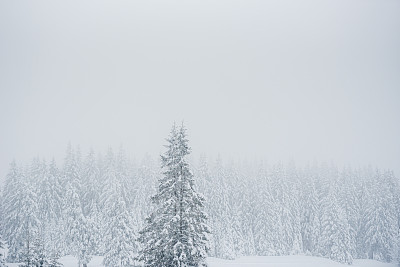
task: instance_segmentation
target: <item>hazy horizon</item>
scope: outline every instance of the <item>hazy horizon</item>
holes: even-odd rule
[[[225,159],[266,159],[272,162],[292,160],[298,163],[332,161],[340,165],[365,166],[369,164],[375,167],[394,170],[397,177],[400,172],[400,8],[400,1],[204,1],[152,1],[140,2],[118,1],[70,1],[66,2],[40,1],[31,2],[3,1],[0,6],[0,181],[4,180],[12,159],[25,165],[36,155],[50,160],[53,155],[61,164],[68,142],[81,146],[84,152],[91,148],[102,153],[110,146],[116,149],[122,144],[131,157],[135,155],[139,158],[148,153],[155,158],[161,153],[173,122],[185,122],[194,156],[204,154],[214,157],[219,154]]]

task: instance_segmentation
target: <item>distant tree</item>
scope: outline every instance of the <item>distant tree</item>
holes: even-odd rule
[[[216,176],[212,176],[207,161],[206,157],[202,155],[199,160],[196,176],[196,185],[200,193],[204,194],[205,198],[208,200],[204,203],[205,209],[208,215],[208,224],[212,230],[209,236],[209,256],[220,257],[219,252],[220,245],[218,231],[220,225],[217,225],[218,219],[220,215],[217,210],[220,206],[216,203],[219,201],[221,192],[219,185],[220,184]]]
[[[37,258],[37,253],[39,249],[39,243],[42,250],[43,241],[40,234],[40,222],[36,191],[28,179],[24,177],[26,179],[23,179],[24,183],[21,189],[22,196],[22,200],[20,204],[20,214],[21,220],[19,226],[19,230],[23,237],[23,255],[22,262],[25,262],[26,266],[34,266]]]
[[[256,254],[264,256],[267,255],[275,255],[274,247],[274,241],[276,233],[274,231],[274,220],[277,216],[277,213],[269,187],[270,185],[269,178],[265,172],[260,174],[262,183],[254,185],[254,191],[257,187],[258,194],[256,204],[257,213],[254,218],[252,226],[254,229],[254,235],[256,251]]]
[[[322,255],[331,259],[339,262],[348,264],[352,264],[353,259],[351,254],[352,248],[349,224],[346,218],[345,210],[340,207],[338,203],[336,192],[337,192],[337,188],[333,184],[331,192],[327,195],[325,199],[326,203],[323,216],[321,238],[320,243]]]
[[[37,196],[35,188],[32,186],[33,182],[29,178],[30,171],[18,169],[14,161],[13,162],[8,176],[7,176],[5,192],[3,198],[5,218],[3,223],[4,227],[4,231],[3,233],[8,245],[8,255],[7,260],[10,262],[26,262],[30,263],[33,259],[33,241],[38,237],[40,222],[38,214]]]
[[[23,176],[21,170],[17,166],[15,161],[12,161],[10,165],[10,169],[7,175],[3,192],[2,199],[2,205],[4,216],[2,219],[2,235],[7,244],[8,249],[7,262],[19,262],[21,258],[22,254],[23,240],[23,233],[20,231],[22,218],[20,202],[21,204],[23,197],[21,190],[22,184],[22,178]]]
[[[135,200],[132,204],[132,208],[135,212],[134,213],[135,219],[139,230],[144,226],[145,220],[149,213],[153,208],[150,197],[155,194],[155,185],[157,181],[157,173],[159,173],[158,169],[154,168],[154,164],[150,157],[147,157],[143,159],[140,165],[137,169],[137,174],[135,175],[136,181],[133,185],[132,191],[135,196]]]
[[[92,257],[93,240],[92,231],[92,227],[89,220],[84,216],[78,195],[75,188],[69,183],[67,190],[66,195],[65,217],[66,243],[69,244],[68,251],[74,256],[78,259],[79,266],[86,267],[90,261]]]
[[[125,159],[121,153],[121,151],[116,161],[112,151],[111,148],[106,155],[106,176],[104,180],[105,184],[103,192],[103,203],[105,219],[104,237],[103,237],[105,249],[103,264],[110,267],[117,266],[123,267],[128,266],[132,266],[134,263],[134,257],[137,252],[136,237],[131,215],[128,210],[126,202],[127,198],[126,170],[124,165]]]
[[[43,241],[42,236],[38,235],[32,242],[33,248],[32,266],[39,267],[47,267],[49,264],[48,255],[47,257]]]
[[[60,246],[60,239],[56,238],[58,233],[57,229],[58,221],[61,215],[62,195],[62,190],[60,182],[59,172],[54,159],[53,159],[48,168],[44,162],[34,161],[32,167],[30,179],[33,179],[32,183],[34,184],[37,197],[39,217],[39,234],[41,241],[40,241],[43,245],[43,255],[50,255],[59,254]]]
[[[78,195],[80,200],[81,186],[82,186],[81,179],[81,166],[80,157],[77,156],[74,150],[71,145],[72,144],[68,144],[66,155],[64,160],[64,164],[62,173],[61,178],[61,182],[62,188],[66,189],[70,184],[74,189]],[[62,196],[66,197],[65,196],[66,191],[64,189],[64,195]]]
[[[233,213],[233,209],[232,204],[229,200],[229,189],[227,176],[227,171],[222,168],[222,162],[219,158],[216,163],[216,167],[218,171],[217,175],[218,179],[217,187],[219,191],[216,199],[220,205],[216,211],[221,219],[213,225],[213,236],[215,241],[216,251],[216,256],[222,258],[231,260],[235,259],[237,255],[235,247],[235,234]]]
[[[53,255],[55,256],[51,256],[49,259],[48,263],[48,267],[62,267],[63,265],[63,264],[59,262],[59,256],[57,255]]]
[[[203,211],[205,199],[195,191],[193,176],[186,159],[187,156],[190,152],[186,135],[186,131],[183,126],[178,130],[174,125],[167,141],[167,150],[161,158],[162,160],[163,176],[159,181],[158,192],[152,198],[153,202],[156,206],[156,210],[147,218],[147,224],[144,229],[140,232],[140,240],[143,246],[139,256],[139,260],[143,261],[145,266],[164,267],[175,266],[179,267],[188,266],[207,266],[205,259],[208,251],[207,238],[209,231],[206,223],[207,217]]]
[[[90,150],[89,154],[87,155],[86,159],[82,165],[80,178],[81,182],[81,190],[79,194],[81,201],[81,205],[83,214],[87,221],[91,225],[91,229],[92,243],[93,247],[89,249],[93,252],[93,254],[99,255],[103,254],[104,247],[103,240],[103,221],[102,214],[99,209],[101,191],[102,187],[100,180],[100,175],[101,175],[94,151]]]
[[[308,182],[310,183],[304,186],[302,202],[302,217],[301,224],[302,230],[301,230],[303,246],[304,252],[311,254],[315,254],[318,249],[318,242],[320,234],[321,224],[320,226],[319,214],[321,213],[319,200],[317,190],[313,181]]]
[[[1,234],[0,237],[0,267],[7,267],[5,263],[5,259],[3,254],[4,244],[1,238]]]
[[[385,181],[385,177],[378,172],[375,175],[375,186],[371,191],[371,196],[372,200],[367,211],[365,221],[366,221],[365,228],[365,242],[367,246],[369,258],[383,261],[390,262],[395,260],[394,254],[397,253],[397,240],[398,230],[397,217],[395,205],[389,184]]]
[[[105,237],[104,240],[106,241],[104,258],[103,262],[105,266],[113,267],[116,266],[123,267],[128,266],[132,266],[134,263],[135,256],[137,252],[136,238],[131,217],[126,207],[125,202],[119,195],[112,205],[106,205],[107,213],[109,216],[105,233]]]
[[[82,190],[80,194],[82,199],[82,207],[84,215],[90,217],[94,211],[96,213],[95,207],[99,201],[100,195],[100,186],[98,177],[99,175],[99,170],[97,165],[94,151],[91,149],[83,165],[82,170],[82,186],[81,190]]]
[[[236,258],[233,240],[233,230],[230,224],[231,210],[231,206],[228,201],[228,188],[226,185],[226,173],[220,156],[219,155],[213,164],[210,176],[206,173],[202,175],[207,175],[205,179],[209,180],[209,185],[206,190],[206,194],[209,198],[205,206],[207,209],[209,216],[209,224],[211,228],[210,243],[210,255],[221,258],[232,259]],[[210,177],[212,177],[212,183]]]

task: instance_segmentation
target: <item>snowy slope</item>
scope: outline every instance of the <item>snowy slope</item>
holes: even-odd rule
[[[263,257],[259,256],[249,257],[243,257],[233,261],[214,258],[208,258],[209,267],[344,267],[349,265],[342,264],[323,258],[307,256],[298,255],[296,256],[275,256]],[[370,260],[355,260],[352,266],[357,267],[397,267],[396,264],[383,263],[381,262]],[[65,256],[61,260],[65,267],[78,267],[77,261],[73,256]],[[98,267],[102,266],[102,257],[94,257],[88,267]],[[9,267],[17,267],[19,264],[8,264]]]

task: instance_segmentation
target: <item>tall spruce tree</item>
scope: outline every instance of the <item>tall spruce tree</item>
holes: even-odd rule
[[[141,235],[139,239],[143,246],[139,256],[139,260],[143,261],[146,266],[162,267],[207,266],[205,258],[208,250],[208,236],[209,230],[206,223],[207,217],[203,210],[205,198],[197,193],[194,187],[194,182],[192,173],[189,168],[186,158],[190,151],[186,134],[186,130],[183,125],[179,130],[174,125],[167,141],[167,151],[161,156],[163,172],[163,176],[159,180],[158,192],[152,197],[153,203],[157,206],[155,210],[147,219],[147,224],[140,234]]]

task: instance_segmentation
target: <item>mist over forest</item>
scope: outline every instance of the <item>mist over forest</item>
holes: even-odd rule
[[[400,262],[400,138],[400,33],[400,2],[396,0],[344,1],[331,0],[161,1],[66,1],[39,0],[35,1],[0,1],[0,267],[33,266],[97,267],[102,266],[205,267],[246,266],[339,266],[343,265],[393,267]]]
[[[356,169],[348,167],[339,169],[334,163],[315,163],[297,167],[295,161],[270,164],[264,161],[225,161],[220,157],[212,159],[202,156],[182,164],[188,168],[190,191],[199,192],[199,200],[204,211],[204,222],[193,225],[207,225],[203,239],[210,243],[201,245],[202,257],[207,256],[233,260],[242,256],[278,256],[303,254],[324,257],[343,263],[352,264],[353,259],[372,259],[387,262],[397,261],[399,253],[400,191],[399,181],[391,170],[380,170],[371,166]],[[162,163],[163,168],[170,168],[170,164],[181,164],[181,160],[176,161],[173,155],[183,155],[174,139],[175,125],[168,140],[167,151],[159,160],[148,157],[136,161],[129,160],[122,146],[116,152],[110,147],[105,154],[96,153],[92,150],[86,155],[82,155],[79,149],[69,144],[62,164],[57,164],[54,159],[50,162],[35,157],[29,166],[18,166],[14,160],[11,164],[2,197],[3,235],[8,245],[8,262],[26,262],[30,254],[46,255],[55,265],[60,257],[71,254],[79,259],[79,264],[88,264],[94,255],[102,255],[106,266],[132,266],[148,259],[144,256],[140,256],[150,244],[139,237],[152,216],[148,217],[150,211],[157,214],[157,195],[163,193],[163,183],[168,183],[169,171],[162,172],[159,165],[170,157],[171,163]],[[190,151],[185,134],[185,129],[181,127],[183,147],[184,155],[189,155]],[[151,243],[150,247],[152,252],[158,247]],[[162,235],[158,234],[155,240],[162,241]],[[153,265],[157,266],[162,263],[156,261]],[[32,251],[27,247],[30,241]]]

